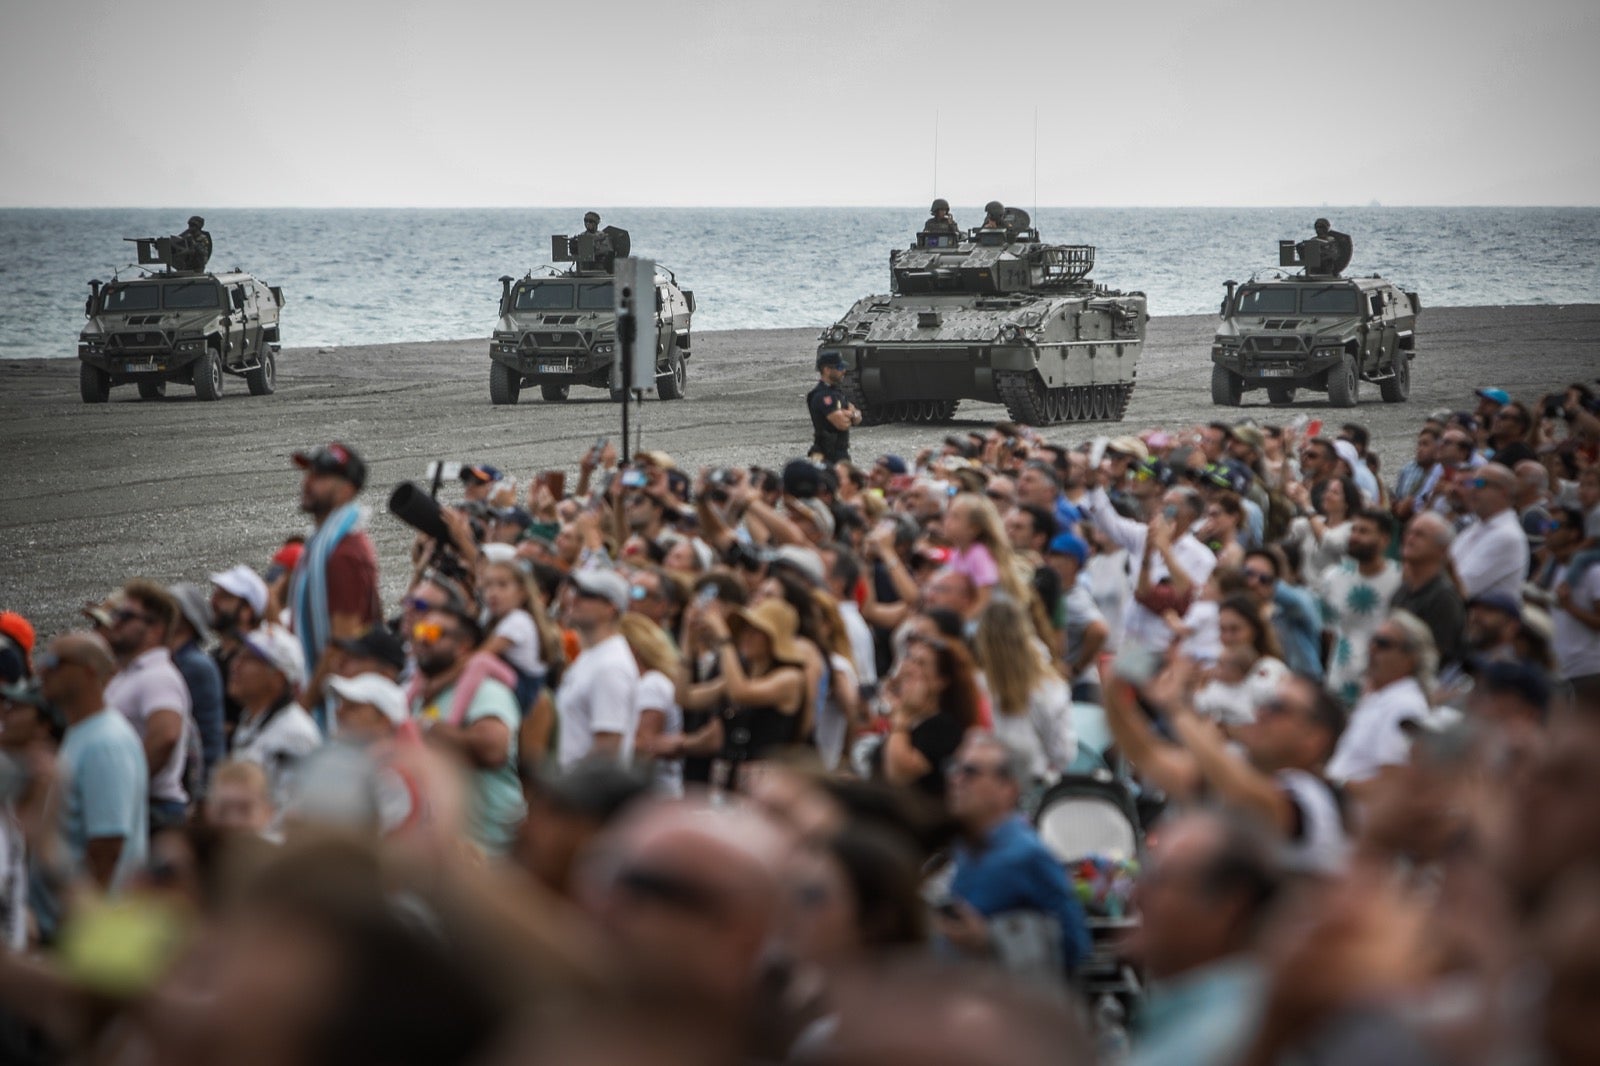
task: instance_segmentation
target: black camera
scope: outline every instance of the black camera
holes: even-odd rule
[[[389,508],[391,513],[433,541],[433,547],[430,565],[455,580],[461,580],[467,576],[467,570],[455,553],[450,531],[442,519],[442,507],[431,494],[417,483],[408,481],[397,485],[389,498]]]

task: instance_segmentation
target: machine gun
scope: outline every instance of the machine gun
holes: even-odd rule
[[[184,234],[164,237],[147,237],[123,238],[137,245],[137,262],[141,265],[157,265],[167,267],[171,272],[203,271],[209,256],[209,247],[199,247]]]
[[[592,272],[612,273],[616,259],[629,257],[631,245],[628,231],[614,226],[607,226],[596,233],[583,232],[574,236],[552,235],[552,262],[575,262],[575,270],[581,273]]]
[[[1290,239],[1279,240],[1280,267],[1302,266],[1308,276],[1338,277],[1349,264],[1353,253],[1353,242],[1347,235],[1331,231],[1327,237],[1313,237],[1297,242]]]

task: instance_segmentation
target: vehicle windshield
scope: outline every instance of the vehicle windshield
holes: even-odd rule
[[[108,313],[128,313],[158,310],[160,290],[158,285],[152,284],[122,285],[106,289],[101,295],[101,309]]]
[[[1357,310],[1357,292],[1352,288],[1342,287],[1323,287],[1304,290],[1301,296],[1301,312],[1308,314],[1355,314]]]
[[[191,280],[193,281],[173,282],[163,285],[163,304],[168,309],[179,310],[213,308],[219,306],[220,290],[217,284],[209,280]]]
[[[521,287],[516,291],[514,299],[514,310],[521,311],[569,310],[574,307],[574,292],[572,283],[561,281],[537,282]]]
[[[1296,291],[1290,286],[1273,286],[1269,287],[1248,288],[1241,291],[1237,298],[1237,313],[1241,315],[1262,315],[1294,313],[1296,309]]]
[[[580,310],[596,311],[601,310],[608,311],[613,310],[613,287],[611,281],[591,283],[578,285],[578,306]]]

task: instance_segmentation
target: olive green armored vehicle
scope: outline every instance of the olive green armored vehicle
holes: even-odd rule
[[[1014,421],[1037,426],[1077,420],[1121,420],[1131,395],[1148,319],[1145,295],[1105,289],[1088,279],[1096,255],[1093,246],[1044,244],[1025,211],[1014,208],[998,210],[991,225],[964,233],[923,230],[912,247],[891,253],[891,294],[864,297],[820,337],[819,353],[839,352],[848,370],[842,387],[868,424],[892,421],[933,422],[949,420],[962,398],[1003,403]]]
[[[114,386],[135,383],[142,399],[163,398],[169,383],[192,385],[200,400],[221,399],[225,375],[244,377],[251,395],[269,395],[276,389],[275,363],[279,348],[279,314],[284,302],[283,291],[241,271],[221,273],[169,269],[174,257],[172,238],[128,238],[137,244],[139,265],[169,267],[131,279],[90,280],[91,294],[84,307],[88,322],[79,334],[80,394],[85,403],[106,403]]]
[[[519,280],[503,276],[498,320],[490,344],[490,397],[494,404],[516,404],[522,387],[537,384],[545,401],[565,402],[574,384],[608,389],[617,344],[612,272],[615,259],[627,257],[631,246],[626,230],[608,226],[600,233],[552,237],[552,261],[574,265],[566,270],[549,269],[545,275],[528,274]],[[655,282],[656,386],[661,399],[681,399],[687,390],[686,363],[691,354],[691,320],[695,305],[693,293],[680,288],[672,272],[658,266]]]
[[[1271,404],[1293,403],[1299,390],[1325,392],[1332,407],[1355,407],[1361,381],[1377,384],[1384,403],[1404,402],[1409,396],[1419,297],[1378,276],[1345,278],[1340,272],[1349,261],[1349,248],[1313,238],[1304,242],[1280,241],[1280,270],[1268,279],[1253,277],[1242,285],[1228,280],[1212,351],[1211,395],[1215,404],[1238,407],[1246,391],[1264,389]],[[1286,274],[1283,269],[1302,266],[1300,274]]]

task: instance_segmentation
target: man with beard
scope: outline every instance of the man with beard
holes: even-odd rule
[[[312,518],[315,528],[290,579],[289,600],[293,631],[300,638],[307,665],[318,683],[328,667],[323,661],[326,647],[332,639],[358,637],[382,617],[376,553],[366,532],[359,528],[365,516],[355,500],[365,484],[366,470],[363,459],[346,445],[335,442],[314,451],[293,453],[293,463],[304,471],[299,508]],[[321,705],[310,709],[320,728],[327,729],[326,715]]]
[[[218,640],[213,654],[224,685],[224,713],[225,731],[230,734],[237,724],[240,714],[239,704],[226,691],[226,680],[230,673],[231,663],[241,650],[243,637],[256,629],[265,617],[269,600],[267,583],[251,567],[242,564],[209,576],[213,589],[210,599],[211,623]]]
[[[1361,696],[1369,640],[1389,613],[1389,605],[1401,581],[1400,569],[1385,557],[1393,528],[1393,520],[1387,512],[1370,508],[1357,513],[1352,520],[1346,559],[1324,571],[1321,581],[1323,625],[1335,638],[1325,683],[1330,691],[1349,707]]]
[[[1340,461],[1331,443],[1322,438],[1314,438],[1304,445],[1299,455],[1301,471],[1301,479],[1308,489],[1312,489],[1336,476],[1336,472]]]
[[[429,741],[458,755],[471,771],[471,799],[468,823],[470,837],[491,856],[504,853],[525,810],[517,772],[517,739],[521,716],[514,692],[492,676],[481,680],[474,691],[457,694],[457,684],[483,636],[472,613],[453,607],[429,610],[413,628],[412,647],[418,673],[410,689],[412,711],[426,730]]]
[[[565,624],[577,633],[582,650],[565,672],[555,698],[559,721],[559,764],[563,770],[587,758],[598,756],[625,762],[636,724],[633,715],[634,695],[640,672],[627,642],[619,630],[619,622],[630,603],[628,582],[615,572],[587,568],[573,573],[563,599]]]
[[[178,607],[163,587],[138,578],[123,586],[122,604],[113,614],[107,640],[120,668],[105,688],[105,703],[123,713],[141,736],[149,775],[149,818],[153,830],[183,823],[189,798],[183,782],[191,708],[189,691],[166,646],[178,616]]]
[[[1514,642],[1522,620],[1521,599],[1498,592],[1488,592],[1472,598],[1467,604],[1465,626],[1466,653],[1479,663],[1498,661],[1514,661],[1516,657]]]

